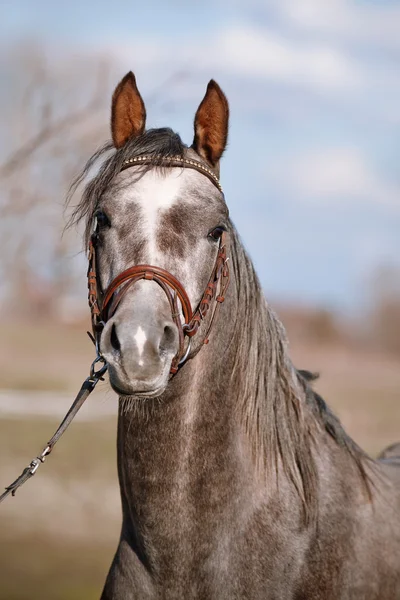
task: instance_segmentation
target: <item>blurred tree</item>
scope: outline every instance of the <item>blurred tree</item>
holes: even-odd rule
[[[329,345],[339,343],[343,343],[348,341],[348,327],[346,322],[339,319],[335,313],[327,308],[314,306],[284,305],[281,304],[278,309],[278,313],[284,324],[290,340],[302,344],[306,344]]]
[[[313,342],[323,344],[331,344],[338,341],[339,338],[343,338],[344,332],[339,327],[335,314],[327,309],[321,308],[310,313],[307,325],[307,338]]]
[[[73,176],[90,154],[107,136],[105,111],[108,105],[108,73],[111,66],[101,59],[93,59],[80,70],[73,60],[63,64],[57,69],[50,67],[43,50],[34,43],[16,48],[9,62],[0,64],[1,72],[9,84],[2,99],[7,118],[2,121],[0,177],[1,190],[0,203],[2,214],[0,233],[2,241],[0,260],[3,299],[7,300],[14,313],[27,313],[31,316],[50,315],[60,297],[74,282],[75,274],[71,262],[66,269],[66,256],[71,253],[71,232],[61,237],[63,226],[63,196]]]
[[[68,231],[61,236],[64,227],[63,208],[65,194],[73,178],[96,148],[108,138],[109,106],[112,88],[117,76],[111,75],[117,67],[112,60],[93,55],[70,55],[67,59],[55,58],[38,44],[28,41],[7,50],[0,58],[0,79],[8,83],[2,89],[0,105],[6,118],[1,120],[0,143],[0,207],[2,214],[0,225],[1,246],[0,261],[0,301],[6,302],[14,314],[52,317],[60,314],[60,305],[78,286],[81,290],[85,284],[81,262],[71,260],[80,244],[74,231]],[[165,91],[187,79],[187,72],[176,72],[148,93],[147,106],[152,105],[165,98]],[[80,294],[83,309],[86,295]],[[168,110],[168,102],[161,110]]]
[[[374,343],[382,350],[400,355],[400,267],[393,265],[383,265],[377,269],[372,278],[372,308],[370,312],[370,331]]]

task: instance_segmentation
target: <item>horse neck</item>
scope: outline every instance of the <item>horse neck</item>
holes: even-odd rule
[[[231,251],[233,276],[230,288],[210,337],[210,343],[185,365],[171,381],[166,392],[159,400],[138,402],[127,411],[120,405],[118,436],[118,462],[124,520],[123,533],[143,561],[169,563],[182,561],[193,554],[193,543],[199,549],[229,537],[261,509],[273,529],[278,519],[284,526],[299,527],[318,518],[319,471],[321,460],[325,460],[324,493],[326,498],[332,493],[350,498],[351,487],[357,487],[356,470],[352,456],[318,425],[314,412],[286,352],[284,333],[278,320],[267,306],[250,261],[236,239],[236,247]],[[316,459],[314,447],[318,443],[320,457]]]
[[[252,485],[253,463],[252,448],[238,409],[238,398],[241,394],[240,383],[247,368],[244,355],[238,365],[237,345],[242,342],[241,329],[246,323],[245,317],[249,307],[242,304],[239,280],[235,273],[239,267],[232,255],[233,269],[231,285],[211,332],[209,343],[173,377],[161,399],[132,403],[127,411],[121,403],[119,416],[118,453],[120,483],[126,521],[137,515],[153,520],[155,512],[159,523],[161,518],[182,520],[182,513],[196,505],[200,511],[213,503],[223,505],[230,496]],[[255,286],[248,294],[262,308],[265,304]],[[253,334],[261,337],[264,333],[256,327]]]

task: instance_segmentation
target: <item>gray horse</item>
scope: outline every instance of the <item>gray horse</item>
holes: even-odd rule
[[[312,374],[294,369],[288,355],[284,330],[265,299],[251,262],[228,215],[228,209],[218,185],[219,161],[227,143],[229,105],[219,86],[212,80],[194,118],[195,141],[189,149],[171,129],[145,130],[146,112],[132,72],[116,87],[112,104],[112,142],[92,157],[79,179],[86,175],[94,160],[113,150],[87,187],[73,219],[86,219],[86,241],[95,239],[98,297],[121,272],[136,265],[154,266],[174,276],[186,291],[192,307],[198,306],[211,275],[224,234],[231,282],[210,332],[209,344],[204,344],[216,305],[213,289],[208,296],[209,310],[199,322],[198,330],[175,375],[169,371],[181,345],[181,303],[176,314],[171,309],[176,303],[152,277],[154,270],[119,293],[99,335],[101,351],[108,364],[111,386],[119,394],[118,463],[123,519],[119,544],[102,593],[102,600],[245,600],[400,600],[400,443],[374,462],[350,439],[321,397],[312,390]]]

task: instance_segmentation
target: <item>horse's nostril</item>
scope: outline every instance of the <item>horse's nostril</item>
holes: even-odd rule
[[[120,351],[121,348],[119,340],[117,335],[116,328],[115,324],[113,322],[111,330],[111,335],[110,339],[112,347],[117,351]]]
[[[176,337],[175,329],[171,326],[168,325],[164,327],[163,335],[161,339],[160,344],[159,346],[160,350],[170,350],[174,345]]]

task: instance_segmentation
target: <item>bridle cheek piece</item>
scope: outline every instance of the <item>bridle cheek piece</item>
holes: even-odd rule
[[[183,286],[176,277],[161,267],[149,265],[139,265],[128,268],[114,278],[104,293],[101,291],[97,275],[96,262],[96,234],[93,234],[89,243],[88,268],[88,298],[91,315],[93,333],[95,342],[98,350],[101,333],[106,323],[115,313],[120,303],[130,288],[138,281],[143,279],[156,282],[163,290],[169,302],[172,317],[179,334],[179,348],[171,363],[170,374],[174,375],[187,359],[192,357],[202,348],[201,344],[194,353],[190,354],[190,339],[197,334],[202,322],[206,317],[213,301],[215,301],[214,309],[202,344],[207,344],[211,328],[219,308],[224,301],[227,288],[229,284],[229,273],[228,260],[226,252],[226,231],[221,236],[216,261],[209,280],[197,308],[193,312],[190,300]],[[210,171],[199,162],[195,161],[188,161],[179,157],[174,157],[173,164],[168,161],[168,166],[175,166],[179,161],[179,166],[203,171],[216,186],[221,191],[218,179],[214,180],[215,175],[211,178]],[[178,299],[181,306],[184,322],[182,323]],[[189,342],[185,350],[185,337],[189,337]],[[146,164],[147,157],[142,157],[141,164]],[[135,166],[136,161],[123,167]]]

